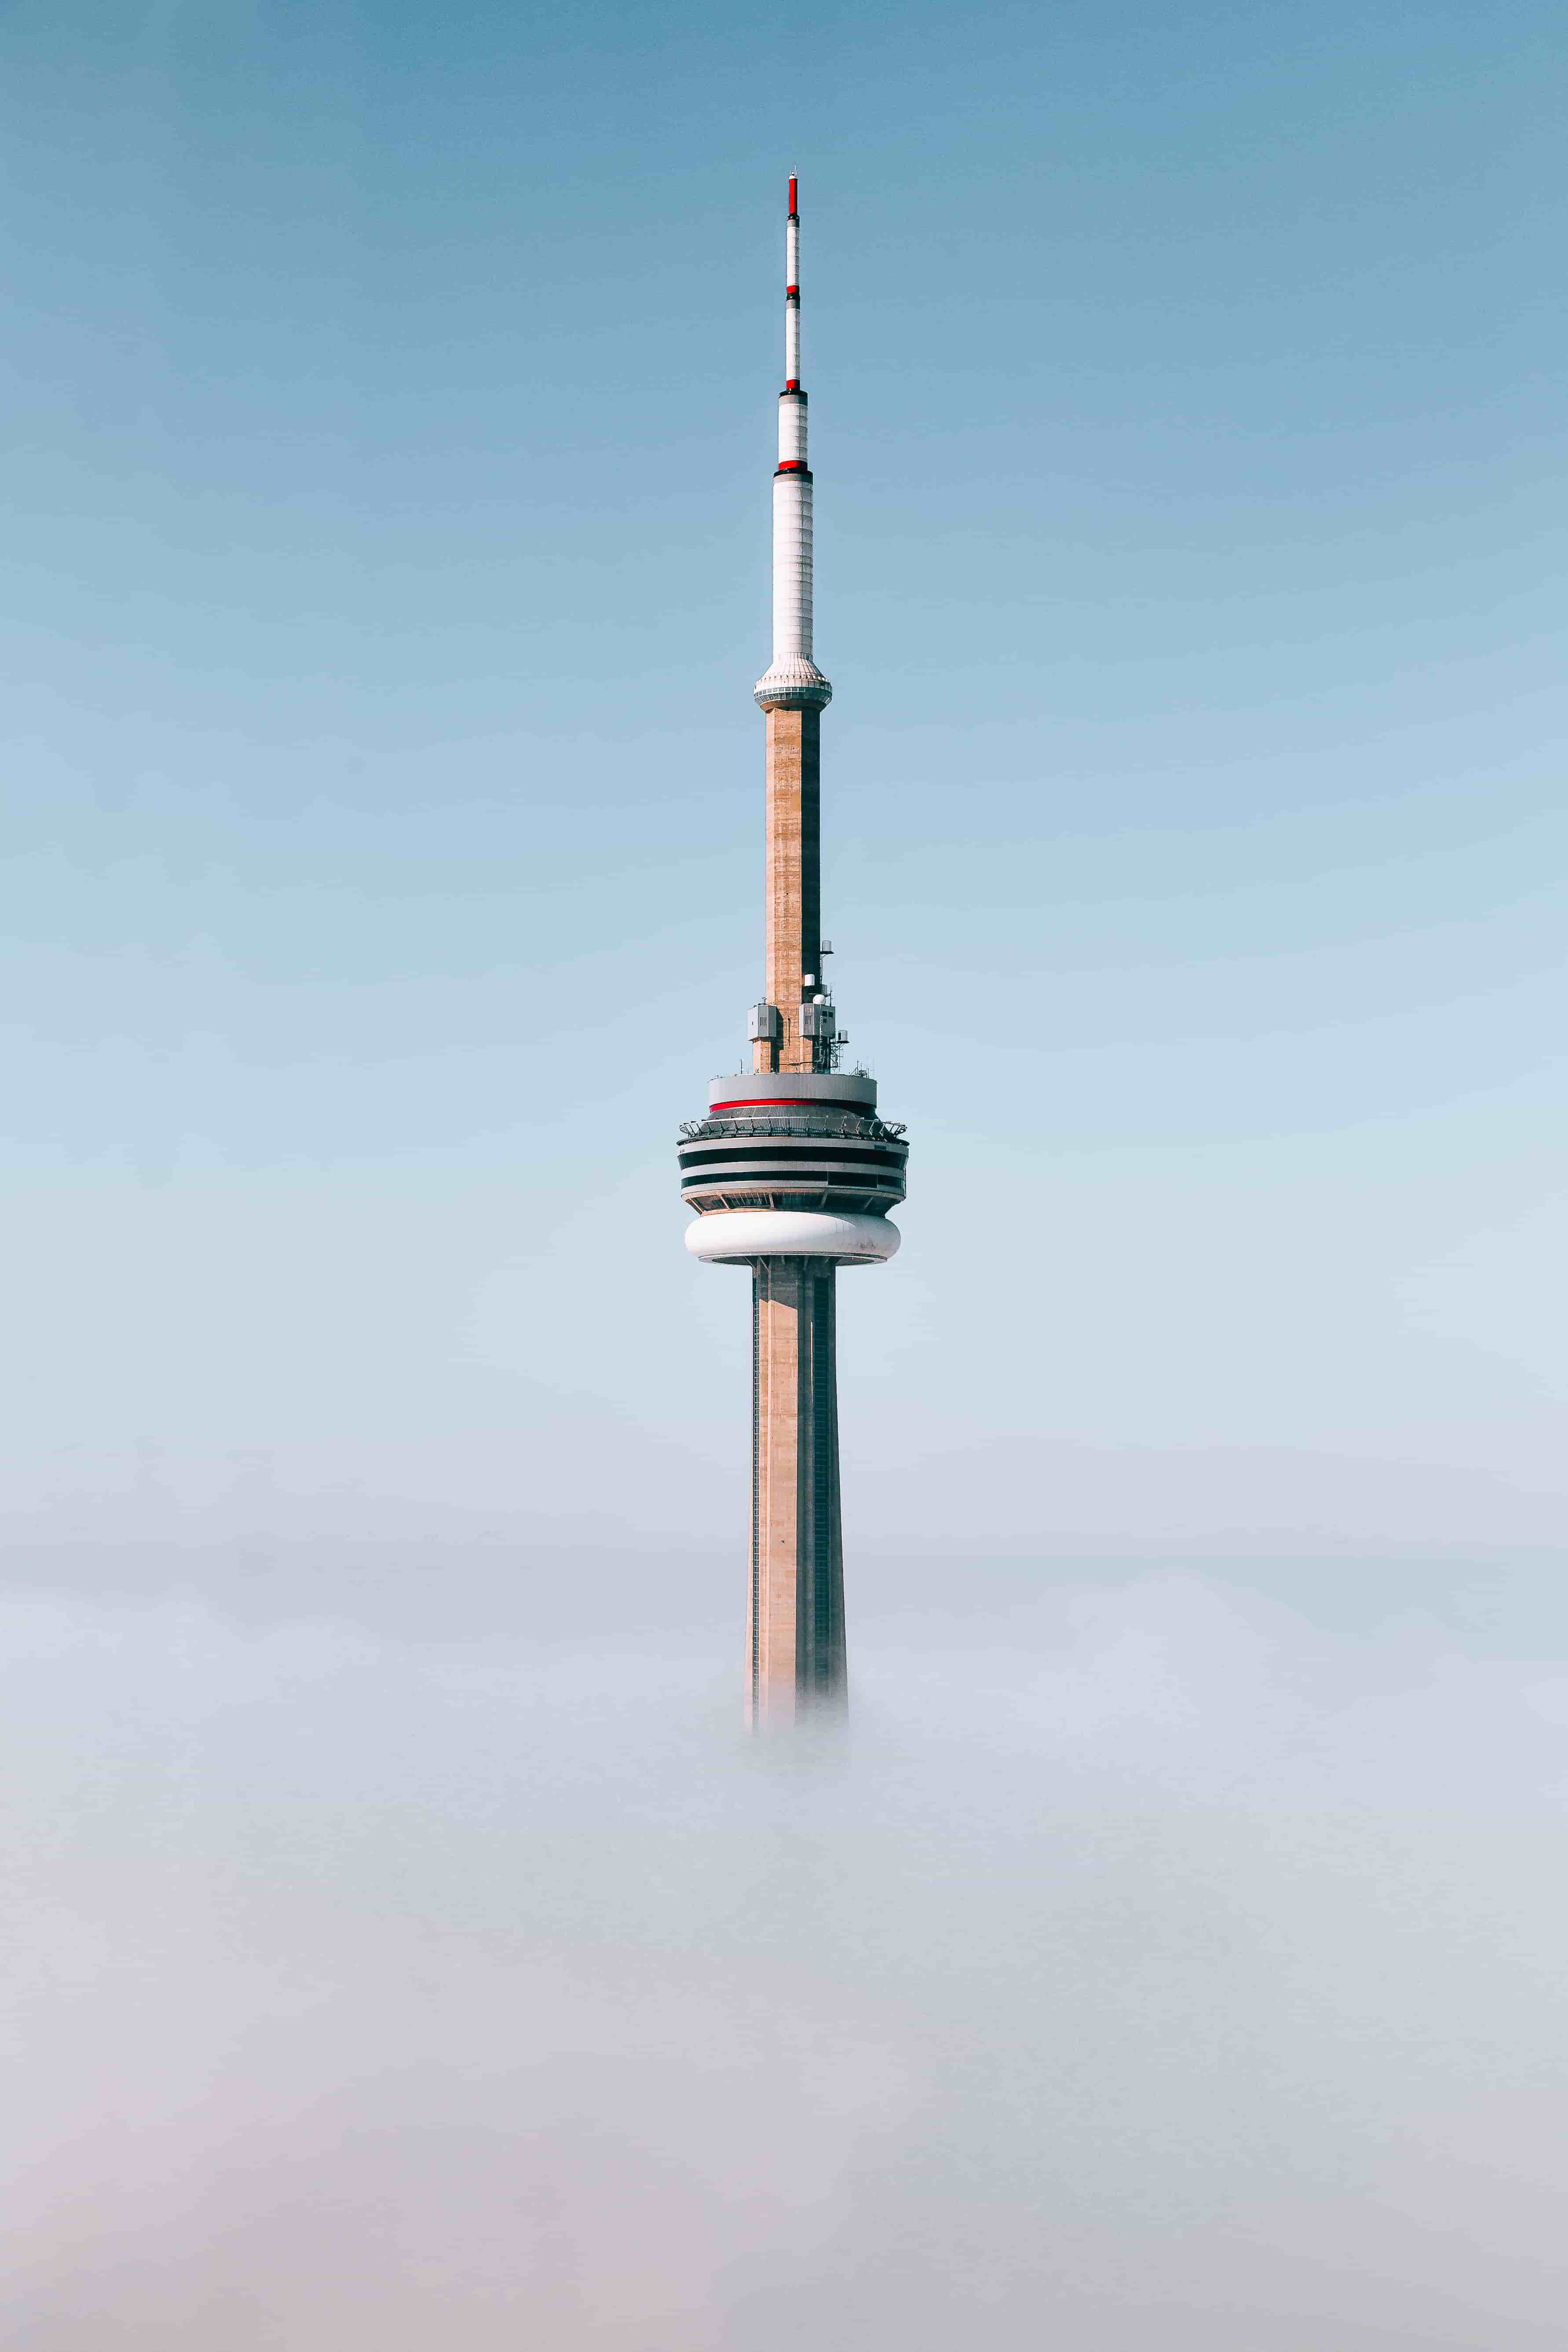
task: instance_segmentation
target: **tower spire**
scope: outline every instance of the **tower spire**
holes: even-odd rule
[[[779,397],[778,458],[773,482],[773,659],[769,669],[757,683],[753,694],[762,709],[822,709],[831,698],[832,688],[813,659],[814,606],[814,536],[813,478],[807,460],[807,400],[802,380],[798,179],[790,175],[785,238],[784,384]]]

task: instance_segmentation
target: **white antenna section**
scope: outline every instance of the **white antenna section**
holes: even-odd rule
[[[778,463],[773,480],[773,648],[771,667],[753,690],[762,708],[823,708],[833,689],[814,661],[814,486],[807,457],[807,401],[801,379],[798,179],[791,174],[786,221],[785,380],[779,404]]]

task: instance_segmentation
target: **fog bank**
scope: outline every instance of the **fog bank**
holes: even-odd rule
[[[1021,1565],[977,1571],[963,1608],[942,1605],[954,1578],[889,1578],[862,1597],[848,1735],[760,1751],[739,1734],[733,1663],[713,1633],[416,1638],[322,1615],[248,1623],[190,1592],[134,1601],[14,1591],[5,1603],[16,2051],[4,2137],[16,2250],[7,2339],[46,2352],[95,2352],[112,2339],[207,2348],[552,2345],[643,2351],[900,2342],[1320,2352],[1321,2347],[1557,2345],[1564,2189],[1562,1847],[1568,1656],[1551,1570],[1124,1570],[1034,1577]]]

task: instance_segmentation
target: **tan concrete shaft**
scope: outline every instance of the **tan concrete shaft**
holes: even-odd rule
[[[779,1043],[757,1042],[752,1066],[759,1071],[813,1069],[813,1042],[802,1036],[799,1019],[805,973],[815,973],[820,986],[820,710],[775,709],[766,710],[766,846],[765,850],[766,996],[782,1015],[783,1035]]]
[[[753,1475],[747,1678],[747,1719],[762,1728],[844,1706],[847,1685],[836,1365],[836,1268],[831,1260],[779,1257],[758,1261],[753,1272]]]

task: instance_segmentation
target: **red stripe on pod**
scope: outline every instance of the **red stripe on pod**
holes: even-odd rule
[[[818,1098],[808,1097],[770,1097],[756,1098],[740,1098],[709,1105],[709,1115],[731,1108],[764,1107],[772,1108],[810,1106]],[[859,1110],[861,1106],[830,1103],[827,1107],[834,1109]]]
[[[799,285],[786,285],[786,297],[793,297],[799,299]]]
[[[786,381],[784,389],[785,393],[798,393],[800,389],[799,380],[792,379]]]
[[[775,469],[777,473],[804,472],[809,471],[804,461],[781,461]]]

